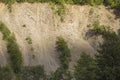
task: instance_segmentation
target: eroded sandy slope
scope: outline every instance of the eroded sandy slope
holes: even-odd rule
[[[63,22],[61,22],[59,17],[55,15],[48,4],[30,4],[26,3],[18,4],[17,3],[13,5],[11,14],[5,5],[1,3],[0,6],[0,21],[1,21],[6,24],[9,29],[15,34],[16,38],[24,59],[24,65],[30,66],[37,65],[44,65],[45,69],[48,73],[50,71],[55,71],[58,66],[59,68],[59,63],[58,54],[55,49],[56,38],[57,36],[61,36],[67,41],[69,46],[71,50],[72,57],[70,65],[70,69],[72,70],[75,63],[78,59],[81,52],[86,52],[90,54],[96,53],[96,49],[97,43],[96,38],[92,37],[87,39],[86,40],[85,35],[88,29],[88,25],[93,23],[94,21],[99,20],[101,24],[103,24],[109,26],[115,30],[116,30],[120,28],[120,21],[119,19],[115,19],[115,15],[111,12],[107,10],[104,6],[95,7],[87,6],[66,5],[66,14]],[[6,47],[5,43],[2,39],[2,34],[0,34],[0,65],[4,65],[8,64],[8,60],[6,51]],[[30,37],[32,40],[32,44],[28,44],[26,40],[27,37]],[[93,12],[89,11],[93,10]]]

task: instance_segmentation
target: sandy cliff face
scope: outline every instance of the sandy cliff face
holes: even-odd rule
[[[11,14],[7,8],[7,6],[1,3],[0,6],[0,21],[1,21],[8,26],[9,30],[15,34],[16,38],[24,59],[24,65],[28,66],[39,65],[44,65],[46,71],[55,71],[58,66],[59,68],[59,63],[58,54],[55,48],[56,46],[56,42],[57,36],[62,36],[67,42],[71,51],[72,56],[70,65],[70,69],[74,69],[72,67],[78,59],[81,52],[87,52],[88,54],[92,54],[96,53],[97,42],[98,38],[100,42],[100,38],[91,37],[89,38],[86,37],[86,32],[88,31],[89,27],[88,25],[93,23],[94,21],[99,20],[101,24],[103,24],[109,26],[115,30],[119,29],[120,24],[120,20],[119,19],[115,19],[115,15],[104,7],[104,6],[93,7],[87,6],[66,5],[66,14],[63,22],[60,21],[60,17],[56,16],[53,12],[48,4],[30,4],[26,3],[18,4],[17,3],[12,5],[12,10]],[[9,63],[5,41],[2,40],[2,35],[0,32],[0,64],[4,66],[5,65]],[[29,36],[32,40],[32,44],[28,44],[26,40]]]

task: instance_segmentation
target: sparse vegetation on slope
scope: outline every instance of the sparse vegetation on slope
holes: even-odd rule
[[[61,37],[58,37],[58,41],[56,43],[57,47],[56,48],[59,54],[59,58],[61,63],[59,68],[53,73],[51,78],[49,79],[52,80],[59,80],[64,79],[64,78],[66,75],[68,71],[67,71],[69,67],[69,63],[71,55],[70,53],[70,49],[69,49],[67,44],[65,40]],[[70,76],[69,75],[69,77],[70,77]]]
[[[32,3],[40,3],[38,2],[45,3],[52,3],[56,5],[58,5],[58,11],[57,9],[58,15],[62,15],[60,14],[63,13],[65,9],[64,6],[64,4],[72,4],[87,5],[91,5],[91,6],[104,4],[105,6],[109,6],[110,8],[114,8],[115,9],[115,13],[117,16],[118,18],[120,15],[120,9],[119,11],[120,7],[120,0],[1,0],[0,2],[4,2],[2,3],[8,4],[8,8],[10,12],[12,12],[12,8],[11,10],[12,6],[11,5],[16,2],[21,3],[25,2]],[[63,19],[63,14],[62,17],[61,19]]]
[[[19,2],[17,3],[23,2],[27,2],[31,3],[38,2],[43,2],[41,3],[45,2],[49,2],[50,3],[51,2],[57,4],[63,4],[65,3],[72,4],[70,3],[74,4],[78,4],[82,5],[87,4],[94,5],[98,5],[103,4],[108,5],[112,7],[116,7],[120,5],[120,1],[118,0],[2,0],[0,1],[6,4],[13,4],[15,2]]]
[[[3,40],[8,41],[11,33],[5,25],[1,22],[0,23],[0,30],[3,35]]]
[[[19,48],[16,42],[15,36],[12,34],[11,33],[9,29],[1,22],[0,23],[0,31],[1,31],[3,35],[3,39],[6,41],[7,47],[7,51],[9,54],[10,59],[9,57],[10,61],[10,64],[14,71],[16,73],[20,72],[21,69],[23,65],[23,60],[21,52],[19,49]]]
[[[75,76],[76,80],[118,80],[120,77],[119,72],[120,74],[120,37],[114,32],[110,29],[105,26],[101,25],[100,25],[98,21],[95,21],[93,24],[94,29],[92,31],[94,32],[96,36],[101,35],[103,36],[104,40],[105,41],[101,44],[100,45],[100,49],[98,49],[98,53],[95,56],[95,58],[92,58],[91,56],[84,54],[81,55],[80,59],[79,59],[76,67],[75,68]]]
[[[61,64],[62,65],[64,69],[68,69],[69,65],[70,57],[71,57],[70,50],[68,47],[67,42],[65,42],[65,41],[62,37],[58,37],[58,40],[56,44],[57,44],[57,48],[56,46],[57,50],[58,51],[60,56],[59,57]]]
[[[23,80],[40,80],[44,78],[45,77],[44,70],[43,66],[38,66],[28,67],[24,67],[23,64],[23,60],[22,55],[16,42],[15,36],[12,34],[11,33],[9,29],[1,22],[0,23],[0,32],[2,32],[3,36],[3,40],[5,40],[7,45],[7,51],[9,55],[10,59],[10,67],[0,67],[0,80],[6,80],[10,79],[8,80],[13,80],[13,77],[14,79],[16,74],[17,75],[19,76],[16,76],[16,79]]]
[[[51,3],[51,9],[52,9],[54,14],[58,16],[60,16],[60,20],[63,21],[64,21],[64,18],[66,9],[64,5],[62,4],[58,4],[56,5],[55,3]]]
[[[86,58],[88,62],[85,61],[85,62],[81,60],[82,58],[78,61],[78,65],[76,67],[76,79],[83,79],[83,76],[85,80],[89,79],[96,80],[118,80],[120,76],[117,74],[120,73],[119,68],[120,67],[119,64],[120,59],[118,58],[120,57],[119,54],[120,51],[119,50],[120,47],[119,46],[120,40],[119,42],[119,37],[116,33],[102,25],[100,25],[98,21],[95,21],[93,25],[94,27],[93,31],[94,31],[96,36],[101,35],[102,35],[105,41],[106,42],[102,42],[104,43],[100,45],[100,50],[97,51],[101,54],[97,54],[94,60],[90,55],[90,58],[87,55],[87,58],[85,57],[83,58]],[[65,40],[64,39],[60,37],[61,38],[58,38],[57,46],[56,48],[57,50],[60,54],[60,63],[61,63],[59,68],[53,74],[51,78],[51,80],[58,80],[62,78],[63,79],[65,79],[66,75],[70,76],[68,71],[70,58],[70,52],[69,48],[68,48]],[[40,66],[39,68],[31,67],[22,67],[22,69],[17,71],[17,68],[14,68],[14,70],[15,74],[16,72],[20,72],[19,75],[20,73],[19,79],[24,80],[24,79],[26,80],[33,79],[37,80],[39,79],[43,79],[44,71],[42,67]],[[14,46],[17,46],[16,39],[15,41],[15,36],[6,28],[8,27],[0,27],[0,29],[3,35],[3,40],[5,40],[7,45],[8,51],[10,53],[16,53],[19,48],[14,48]],[[40,42],[44,42],[43,40],[46,40],[49,38],[43,37],[45,38],[43,39],[41,38],[37,40],[41,40],[42,39],[42,41],[39,41],[35,40],[37,43]],[[38,53],[42,53],[42,51],[47,53],[47,52],[49,53],[49,49],[48,51],[42,50],[43,48],[40,50],[38,50]],[[45,37],[46,35],[48,37],[47,34],[48,31],[43,28],[40,30],[46,32]],[[32,43],[30,39],[29,38],[27,39],[28,43]],[[37,53],[37,50],[41,48],[38,48],[33,51],[33,52]],[[72,28],[73,33],[75,30],[73,28],[73,27],[68,28],[68,29]],[[44,47],[44,49],[49,45],[45,44]],[[8,16],[8,17],[4,19],[8,19],[4,21],[9,21]],[[25,40],[24,36],[23,39],[22,39],[22,36],[20,40]],[[94,63],[95,61],[95,65],[91,64],[93,60],[93,62]],[[91,10],[90,14],[92,14],[94,12]],[[63,32],[64,32],[62,28],[61,34]],[[52,59],[51,62],[49,65],[53,64],[52,63]],[[68,79],[68,78],[65,80],[71,80],[70,78]],[[71,25],[73,21],[68,20],[71,22]],[[11,69],[14,67],[15,66],[11,66]],[[69,16],[73,18],[75,17],[73,16]],[[81,23],[82,20],[78,21],[79,22]],[[32,33],[35,34],[31,36],[31,37],[37,34]],[[71,33],[69,34],[74,36],[74,33],[72,35]],[[15,54],[12,58],[13,60],[14,58]],[[14,72],[13,71],[11,70],[10,73]],[[14,23],[15,22],[11,23],[17,25]],[[75,39],[75,38],[72,37],[72,39]],[[36,45],[35,44],[35,47],[33,46],[35,49]],[[58,25],[57,23],[54,25]],[[34,29],[36,32],[36,33],[38,32]],[[20,35],[23,36],[25,34]],[[31,47],[31,51],[33,50]],[[92,59],[92,61],[90,60],[89,59]],[[78,29],[77,27],[76,31]],[[51,35],[48,36],[51,37]],[[73,48],[76,48],[76,45],[75,47]],[[34,55],[37,56],[37,54]],[[35,56],[31,57],[34,58],[34,57]],[[41,60],[42,61],[46,59]],[[1,71],[0,75],[2,73]],[[79,76],[83,75],[82,76],[82,77]],[[73,19],[74,20],[77,18]],[[31,29],[26,29],[29,30]],[[33,31],[32,29],[31,32]],[[36,59],[39,60],[41,59]],[[10,23],[9,25],[11,25]],[[24,25],[23,27],[25,27]],[[45,28],[47,28],[46,26]],[[56,31],[58,31],[57,29]],[[59,35],[58,33],[57,35]],[[54,36],[56,36],[55,34]],[[73,40],[75,41],[77,40]],[[40,44],[36,44],[38,45]],[[41,45],[40,47],[42,47]],[[17,59],[19,59],[18,57]],[[97,66],[97,70],[96,68]],[[7,79],[6,77],[5,79]],[[48,17],[47,18],[48,20]],[[11,18],[10,19],[11,21]],[[60,30],[60,27],[59,28]],[[29,31],[28,32],[29,34]],[[66,33],[65,34],[66,36]],[[78,47],[78,44],[77,46]],[[39,69],[41,70],[38,70]],[[38,71],[40,72],[37,72]],[[80,72],[77,72],[78,71]],[[38,76],[40,77],[37,77]]]

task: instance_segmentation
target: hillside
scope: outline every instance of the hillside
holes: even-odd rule
[[[88,26],[91,24],[95,21],[99,21],[101,25],[102,24],[108,26],[110,26],[113,30],[117,31],[119,28],[120,24],[120,20],[118,17],[116,20],[116,16],[113,14],[113,10],[110,10],[106,8],[107,7],[101,5],[101,6],[92,7],[87,5],[83,6],[71,5],[66,5],[66,13],[63,21],[60,20],[60,16],[55,15],[52,10],[50,5],[45,3],[33,3],[35,4],[24,3],[20,4],[16,3],[12,5],[12,11],[10,14],[9,10],[5,4],[1,3],[0,4],[0,21],[2,21],[10,30],[16,36],[17,42],[22,53],[23,59],[24,57],[24,65],[27,66],[39,65],[44,65],[44,67],[47,72],[54,71],[59,67],[59,63],[58,54],[56,50],[55,51],[56,43],[56,39],[58,36],[62,36],[67,42],[71,51],[72,58],[71,61],[70,66],[71,70],[72,70],[75,63],[78,59],[81,52],[85,52],[92,55],[97,52],[96,51],[97,45],[100,40],[101,42],[101,38],[89,37],[87,37],[91,34],[86,34],[90,27]],[[8,64],[9,63],[8,56],[6,49],[6,46],[4,40],[2,40],[2,34],[0,34],[1,35],[0,40],[0,64],[4,66]],[[32,43],[30,45],[27,40],[27,38],[31,38]]]
[[[100,25],[104,25],[108,27],[114,31],[118,34],[120,33],[120,18],[115,14],[115,10],[110,8],[103,5],[92,6],[88,5],[73,5],[67,4],[66,3],[64,7],[53,5],[55,4],[43,3],[16,3],[12,4],[10,10],[8,6],[9,5],[3,4],[5,3],[0,3],[0,22],[3,22],[11,33],[8,37],[9,38],[13,38],[13,44],[18,45],[13,47],[18,47],[22,56],[23,60],[23,66],[28,66],[26,67],[32,66],[36,66],[43,65],[45,70],[45,73],[49,75],[51,72],[55,72],[59,67],[61,67],[60,55],[58,50],[57,49],[56,50],[58,37],[62,37],[66,42],[68,44],[68,48],[70,49],[71,56],[70,58],[69,71],[73,73],[77,61],[79,60],[80,56],[83,52],[88,54],[94,58],[94,54],[98,53],[98,49],[100,48],[99,43],[103,43],[103,38],[100,34],[100,36],[94,36],[96,35],[89,31],[93,28],[93,24],[98,21]],[[4,38],[5,34],[3,34],[1,27],[1,23],[0,24],[0,65],[3,67],[10,66],[11,62],[10,56],[8,48],[12,46],[8,46],[9,42],[9,39],[6,39],[8,40],[7,42]],[[26,79],[29,80],[33,80],[31,79]],[[15,58],[16,60],[19,58]],[[69,54],[69,49],[68,52]],[[1,75],[0,78],[1,80]],[[15,80],[17,79],[12,79]],[[46,80],[48,79],[43,79]],[[55,79],[50,79],[53,80]]]

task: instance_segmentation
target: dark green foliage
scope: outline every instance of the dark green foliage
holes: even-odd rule
[[[69,4],[73,4],[73,0],[65,0],[65,3]]]
[[[114,12],[116,16],[116,17],[120,17],[120,0],[104,0],[104,4],[108,6],[110,6],[110,7],[115,9]]]
[[[83,0],[73,0],[74,4],[84,4]]]
[[[104,40],[103,44],[100,45],[100,49],[98,50],[99,54],[96,55],[96,59],[97,65],[99,69],[98,72],[99,80],[116,80],[120,79],[120,74],[119,76],[120,70],[120,37],[114,32],[109,29],[104,27],[101,29],[101,25],[97,25],[97,29],[95,25],[94,27],[95,27],[94,29],[98,35],[102,35],[104,39]]]
[[[99,5],[103,3],[104,0],[94,0],[95,5]]]
[[[63,67],[63,68],[67,69],[68,67],[71,55],[70,54],[70,50],[67,45],[67,44],[63,38],[62,37],[58,37],[58,41],[56,43],[57,47],[56,47],[58,52],[59,52],[60,57],[59,55],[59,57],[61,64]]]
[[[14,76],[14,74],[11,68],[9,67],[0,67],[0,80],[13,80]]]
[[[16,73],[20,72],[21,68],[23,65],[23,60],[22,55],[19,49],[19,47],[16,42],[15,36],[11,34],[10,30],[1,22],[0,23],[0,31],[1,31],[3,35],[3,39],[7,42],[7,52],[9,53],[9,57],[11,65],[11,67],[12,67],[14,72]]]
[[[64,4],[64,0],[51,0],[53,3],[58,4]]]
[[[87,4],[94,5],[98,5],[103,3],[103,0],[74,0],[72,1],[76,4],[81,4],[82,5]]]
[[[120,42],[120,41],[112,41],[108,40],[110,41],[103,43],[105,44],[101,46],[101,49],[103,50],[99,50],[99,52],[100,54],[96,56],[97,58],[97,62],[100,69],[99,72],[100,70],[99,77],[100,75],[100,79],[105,80],[116,80],[120,78],[120,75],[117,74],[120,73],[120,44],[119,46]]]
[[[103,25],[101,25],[100,26],[99,21],[95,21],[93,24],[94,29],[92,30],[94,31],[96,35],[103,35],[103,36],[105,40],[110,40],[110,41],[113,40],[113,41],[118,40],[119,36],[118,38],[118,34],[117,36],[116,33],[111,30],[113,29],[109,29],[111,28]],[[109,41],[107,41],[105,41],[107,42]]]
[[[65,76],[68,77],[67,73],[69,72],[67,71],[69,67],[69,63],[70,59],[71,56],[70,51],[65,40],[61,37],[58,37],[58,39],[56,43],[57,47],[56,45],[56,48],[59,53],[59,58],[61,63],[59,68],[54,72],[50,78],[50,80],[59,80],[64,79]]]
[[[14,70],[15,73],[21,72],[20,71],[23,65],[23,61],[21,53],[17,44],[16,41],[15,41],[13,36],[12,35],[9,39],[9,40],[7,44],[7,50],[9,54],[11,62],[11,65]]]
[[[49,79],[52,80],[58,80],[63,79],[63,74],[66,73],[63,67],[58,68],[51,76],[53,76]]]
[[[119,5],[120,4],[120,0],[104,0],[104,3],[107,5],[109,5],[113,7]]]
[[[21,72],[20,74],[19,72],[19,80],[44,80],[45,76],[44,67],[42,66],[32,66],[30,67],[23,67],[22,71]]]
[[[96,65],[95,61],[91,56],[84,53],[82,53],[79,60],[78,61],[76,66],[75,67],[75,73],[74,71],[75,79],[78,80],[97,80],[96,71]]]
[[[19,2],[17,3],[26,2],[32,3],[37,2],[52,2],[56,4],[62,4],[66,1],[62,0],[4,0],[0,1],[3,2],[7,4],[10,3]]]
[[[51,2],[57,4],[71,3],[78,4],[83,4],[81,5],[85,4],[96,5],[102,4],[102,3],[106,5],[108,5],[114,7],[120,5],[120,0],[2,0],[0,1],[6,4],[13,4],[15,2],[27,2],[31,3],[38,2]]]
[[[100,25],[98,21],[95,21],[93,24],[94,28],[93,30],[96,36],[101,35],[103,36],[104,40],[102,44],[100,44],[100,49],[98,49],[98,54],[95,55],[95,59],[94,59],[88,55],[84,54],[82,54],[80,59],[79,59],[76,67],[75,68],[75,76],[76,80],[116,80],[120,79],[120,74],[119,76],[120,72],[120,37],[114,32],[109,28],[105,26],[101,25]]]
[[[15,0],[2,0],[0,1],[6,4],[12,4],[17,1]]]

